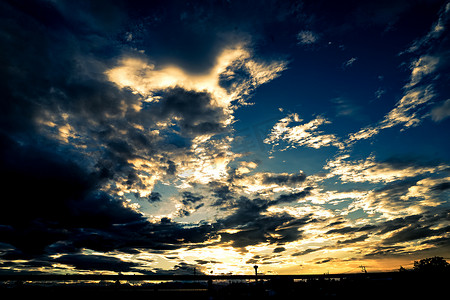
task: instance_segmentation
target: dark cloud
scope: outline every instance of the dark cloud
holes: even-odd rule
[[[167,169],[167,174],[170,175],[174,175],[176,172],[176,166],[174,162],[170,160],[168,160],[167,163],[168,164]]]
[[[263,184],[272,184],[274,183],[280,185],[295,185],[304,182],[307,176],[303,173],[298,173],[296,174],[264,174],[263,177]]]
[[[405,254],[405,247],[403,246],[376,246],[374,250],[364,256],[369,258],[376,257],[382,257]]]
[[[220,183],[216,182],[210,182],[209,184],[212,195],[217,198],[216,199],[212,205],[215,206],[226,206],[232,203],[233,199],[237,196],[235,194],[230,187],[230,185]]]
[[[235,233],[220,233],[222,242],[230,242],[233,247],[242,248],[251,245],[255,245],[268,242],[269,243],[282,244],[300,239],[303,232],[299,229],[304,225],[315,220],[307,215],[302,218],[296,218],[286,213],[271,214],[269,215],[263,214],[271,204],[271,202],[257,198],[251,200],[245,197],[240,197],[235,204],[236,209],[232,214],[225,218],[218,220],[216,227],[224,229],[238,229],[239,231]]]
[[[174,275],[172,274],[181,275],[206,275],[199,267],[198,265],[184,262],[181,262],[177,264],[170,270],[165,270],[157,268],[155,271],[156,274],[165,275]]]
[[[188,154],[193,140],[197,135],[222,133],[230,129],[224,124],[228,116],[223,109],[213,105],[210,94],[203,92],[188,91],[181,88],[166,89],[162,94],[161,99],[158,103],[145,105],[141,111],[126,110],[124,118],[111,118],[111,114],[105,111],[95,113],[97,119],[104,115],[106,119],[91,126],[85,124],[77,127],[78,123],[82,123],[74,112],[71,112],[71,117],[75,120],[73,126],[79,134],[102,148],[98,156],[92,158],[97,159],[96,167],[102,170],[108,170],[103,173],[112,181],[121,182],[131,189],[145,189],[146,185],[141,178],[142,172],[149,172],[140,170],[129,162],[130,159],[159,160],[160,156],[166,157],[157,166],[168,176],[176,175],[177,169],[174,161],[181,153]],[[159,129],[159,136],[150,135],[138,128],[153,129]],[[175,124],[166,130],[157,127],[158,122]],[[134,103],[132,98],[130,105]],[[116,103],[120,107],[122,103]]]
[[[274,200],[269,203],[271,205],[275,205],[283,203],[290,203],[304,198],[309,195],[310,195],[312,188],[310,187],[308,187],[303,190],[302,191],[289,194],[283,194],[279,196]]]
[[[99,255],[95,255],[91,254],[90,255],[78,254],[67,254],[62,256],[55,259],[55,263],[56,262],[72,266],[80,270],[89,270],[125,272],[129,272],[135,270],[134,267],[138,267],[139,264],[131,262],[127,262],[115,257],[111,257]]]
[[[378,227],[377,225],[366,225],[362,227],[347,227],[332,229],[326,232],[326,234],[334,234],[332,233],[347,234],[361,232],[368,231],[372,231],[379,228]]]
[[[426,244],[431,245],[437,247],[441,247],[450,248],[450,238],[446,237],[437,237],[439,238],[435,238],[420,242],[422,243],[420,244]]]
[[[67,158],[51,150],[16,144],[13,140],[3,137],[0,157],[2,172],[6,175],[2,181],[2,189],[14,191],[13,199],[1,202],[0,218],[3,224],[7,226],[0,234],[1,240],[12,245],[25,254],[35,254],[42,253],[46,247],[59,241],[74,238],[71,235],[76,228],[108,228],[116,224],[134,222],[143,220],[141,215],[124,207],[121,203],[102,192],[96,190],[100,182],[96,174],[87,173],[79,165]]]
[[[305,250],[297,252],[291,255],[294,256],[300,256],[308,254],[313,252],[318,251],[324,249],[321,247],[319,248],[309,248]]]
[[[284,37],[290,37],[289,33],[293,30],[290,25],[297,20],[287,17],[297,14],[299,3],[294,3],[274,0],[261,3],[257,1],[246,2],[238,1],[211,1],[207,5],[197,2],[175,1],[169,6],[162,2],[154,1],[145,3],[139,2],[139,10],[135,10],[136,4],[132,1],[125,1],[134,17],[134,22],[130,22],[129,31],[132,35],[129,45],[138,49],[147,49],[152,58],[162,64],[175,64],[192,73],[204,73],[208,71],[214,66],[217,56],[223,48],[251,38],[268,44]],[[277,32],[272,28],[275,24],[284,28]],[[266,36],[272,37],[269,41]],[[259,13],[247,13],[256,11]]]
[[[287,249],[286,248],[282,247],[276,247],[273,251],[273,253],[278,253],[283,252]]]
[[[338,244],[344,244],[353,243],[366,240],[369,236],[369,234],[382,235],[391,233],[388,237],[383,239],[382,244],[385,245],[393,245],[405,242],[435,237],[439,238],[449,230],[448,226],[442,226],[443,222],[447,218],[448,212],[444,211],[437,213],[429,213],[422,215],[414,215],[393,219],[382,223],[374,224],[369,224],[362,227],[345,227],[333,229],[326,232],[326,234],[341,234],[348,235],[360,233],[365,233],[365,234],[338,242]],[[394,250],[390,248],[383,248],[381,252],[389,251],[389,253]],[[437,226],[440,229],[433,229]]]
[[[205,134],[215,134],[224,132],[226,129],[224,123],[228,117],[223,108],[214,105],[210,94],[206,92],[199,92],[186,90],[178,87],[172,89],[168,89],[164,91],[162,100],[157,104],[148,107],[147,116],[151,116],[158,121],[174,119],[172,118],[176,117],[181,119],[177,122],[180,129],[180,133],[184,135],[193,136]]]
[[[381,229],[379,232],[380,234],[384,234],[389,232],[394,231],[409,225],[409,224],[413,224],[418,222],[421,218],[421,216],[419,215],[412,215],[410,216],[397,218],[389,221],[385,222],[380,229]]]
[[[315,263],[316,264],[322,264],[330,262],[336,260],[336,258],[332,258],[330,257],[331,258],[320,259],[316,260]]]
[[[182,217],[190,216],[191,212],[199,209],[205,205],[206,204],[201,201],[205,198],[202,195],[193,193],[188,191],[186,191],[181,194],[182,198],[181,203],[183,205],[180,209],[178,213],[179,216]]]
[[[226,227],[232,227],[237,226],[241,224],[245,224],[250,221],[255,219],[260,216],[261,212],[265,211],[268,207],[268,201],[257,198],[252,200],[243,196],[241,196],[233,205],[237,208],[235,212],[222,221]]]
[[[208,260],[196,259],[198,260],[194,260],[199,264],[201,265],[210,264],[216,264],[220,262],[213,260]]]
[[[200,195],[196,195],[190,192],[187,191],[182,193],[182,203],[187,206],[194,204],[202,200],[203,198],[204,197]]]
[[[94,59],[89,54],[108,46],[111,54],[120,49],[100,42],[100,38],[106,42],[105,32],[95,31],[88,34],[75,31],[80,27],[72,26],[56,8],[51,4],[38,1],[27,1],[27,3],[2,4],[3,19],[5,26],[1,26],[2,38],[2,45],[9,45],[0,49],[5,68],[1,72],[2,89],[5,94],[2,103],[3,124],[11,131],[32,129],[37,116],[42,109],[50,108],[55,109],[64,109],[68,107],[95,119],[95,113],[106,111],[111,114],[116,114],[120,111],[117,104],[124,98],[125,94],[118,91],[110,84],[103,82],[101,64],[105,61],[104,57],[97,55]],[[85,68],[90,61],[89,69]],[[95,37],[95,42],[90,39]]]
[[[157,202],[161,201],[161,194],[157,192],[152,192],[148,197],[148,201],[151,203]]]
[[[383,242],[385,244],[393,244],[411,241],[420,239],[433,237],[442,235],[450,231],[450,225],[439,229],[433,229],[426,225],[420,223],[418,224],[410,224],[406,226],[402,229],[396,232],[388,238],[384,239]]]
[[[440,165],[441,163],[437,161],[434,161],[426,160],[422,157],[415,156],[409,155],[403,155],[401,156],[392,156],[385,160],[381,162],[381,165],[386,165],[390,168],[398,170],[402,170],[411,167],[415,168],[428,167],[436,167]]]
[[[119,223],[138,220],[142,217],[138,214],[126,209],[120,204],[105,194],[96,190],[100,186],[101,180],[95,173],[89,173],[72,160],[50,149],[37,148],[31,145],[21,145],[10,139],[2,138],[1,170],[8,175],[2,182],[3,188],[16,191],[15,196],[16,201],[2,201],[1,217],[4,224],[20,224],[42,220],[70,226],[83,226],[92,225],[98,227],[111,224],[112,221]]]
[[[0,83],[3,95],[0,105],[0,129],[13,139],[33,143],[38,149],[41,143],[53,138],[56,148],[63,152],[69,149],[78,154],[91,168],[90,172],[96,171],[104,179],[109,179],[111,192],[117,192],[115,182],[134,190],[145,189],[147,184],[142,180],[142,173],[129,161],[135,159],[160,160],[163,156],[163,162],[158,167],[168,176],[176,175],[177,170],[175,161],[180,149],[188,150],[197,135],[222,133],[229,130],[223,122],[229,117],[224,110],[213,105],[211,95],[206,92],[197,92],[176,88],[159,91],[162,99],[157,103],[141,103],[141,96],[133,94],[129,89],[120,89],[106,78],[105,72],[112,67],[123,53],[136,51],[116,38],[123,33],[124,24],[135,24],[136,19],[129,18],[144,11],[155,13],[151,7],[167,8],[158,4],[139,5],[142,9],[139,13],[126,2],[115,1],[107,4],[102,2],[78,4],[66,2],[55,3],[35,1],[25,3],[2,3],[1,44],[9,47],[0,47],[0,55],[3,67],[0,76]],[[157,122],[175,124],[158,136],[147,134],[154,129],[158,129]],[[71,132],[67,137],[61,137],[61,128],[70,128]],[[181,57],[188,51],[182,47]],[[142,105],[142,109],[137,112],[134,108]],[[60,142],[65,138],[65,143]]]
[[[7,253],[2,259],[32,258],[38,255],[61,253],[75,253],[83,248],[99,251],[111,251],[118,250],[126,252],[137,251],[133,249],[177,249],[184,243],[201,243],[214,235],[211,225],[201,224],[187,228],[166,218],[154,223],[149,222],[140,214],[123,206],[121,202],[98,190],[102,179],[94,173],[88,173],[76,163],[50,149],[46,150],[32,146],[21,145],[3,136],[1,140],[1,166],[3,174],[2,189],[14,191],[12,198],[1,202],[0,218],[3,222],[0,231],[0,241],[8,247],[3,250]],[[185,194],[185,200],[190,203],[195,203],[202,199],[192,194]],[[159,198],[154,193],[152,198]]]
[[[344,220],[340,220],[333,222],[327,225],[327,227],[333,227],[337,225],[340,225],[346,223],[346,221]]]
[[[432,188],[433,191],[437,191],[439,192],[444,191],[450,189],[450,182],[445,182],[438,184],[433,187]]]
[[[358,237],[344,240],[342,241],[340,240],[336,243],[341,244],[352,244],[358,242],[365,241],[369,236],[366,234]]]
[[[45,146],[49,138],[54,140],[54,148],[68,154],[76,153],[89,164],[89,160],[102,170],[102,176],[115,176],[116,172],[131,182],[137,179],[126,159],[133,156],[139,138],[122,119],[118,121],[118,117],[123,115],[128,108],[122,104],[136,104],[139,98],[129,91],[121,90],[108,82],[103,74],[107,65],[108,58],[100,54],[107,49],[109,54],[119,53],[119,47],[108,44],[108,40],[104,32],[91,28],[88,22],[84,26],[87,32],[78,32],[80,27],[74,26],[58,8],[47,2],[27,1],[27,4],[2,4],[5,26],[0,26],[2,44],[9,46],[0,48],[2,58],[7,58],[4,62],[5,67],[0,74],[1,87],[4,92],[1,103],[1,132],[7,132],[11,139],[18,140],[22,143],[31,143],[38,149]],[[66,145],[58,144],[59,129],[69,124],[77,136],[68,138]],[[92,149],[105,149],[100,155],[81,156],[82,151],[70,147],[71,142]],[[125,130],[130,138],[120,139],[116,134],[118,129]],[[46,121],[54,127],[45,126]],[[139,142],[146,144],[142,137]]]
[[[387,255],[397,253],[402,253],[403,246],[396,245],[406,242],[421,240],[421,243],[428,243],[433,244],[437,247],[447,247],[445,234],[450,230],[449,226],[444,226],[449,214],[449,211],[441,211],[437,213],[433,212],[426,213],[422,215],[413,215],[387,221],[378,225],[376,231],[371,231],[378,235],[391,233],[388,237],[383,239],[381,245],[368,256]]]

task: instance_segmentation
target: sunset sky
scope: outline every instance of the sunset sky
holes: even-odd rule
[[[115,1],[12,1],[0,1],[0,162],[2,194],[0,212],[0,273],[54,273],[193,274],[193,270],[207,274],[252,274],[255,263],[263,274],[358,273],[362,264],[369,271],[389,271],[412,267],[413,261],[432,256],[450,257],[450,2],[446,1]]]

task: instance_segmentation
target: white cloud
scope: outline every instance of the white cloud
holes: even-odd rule
[[[163,89],[176,87],[181,87],[187,90],[202,91],[206,91],[210,93],[214,96],[217,105],[224,107],[229,107],[231,102],[238,100],[242,103],[244,103],[243,97],[247,96],[254,88],[275,78],[287,67],[287,62],[282,60],[267,62],[255,59],[245,44],[239,44],[224,49],[217,58],[215,66],[211,69],[209,73],[198,75],[190,73],[177,66],[173,65],[159,67],[143,58],[133,57],[124,57],[119,61],[119,65],[105,72],[109,80],[113,82],[123,89],[127,87],[137,93],[151,100],[154,92]],[[245,70],[247,77],[243,78],[236,78],[236,68]],[[219,82],[224,79],[232,81],[231,88],[225,89]]]
[[[444,164],[428,166],[424,166],[413,162],[398,161],[394,160],[381,162],[377,162],[374,156],[370,156],[365,159],[354,161],[348,161],[349,155],[342,155],[328,162],[324,169],[330,170],[329,177],[338,176],[342,182],[354,182],[387,183],[424,174],[431,174],[442,171],[450,167]]]
[[[428,86],[411,89],[407,90],[405,94],[397,103],[396,107],[389,112],[379,124],[379,129],[384,129],[392,127],[396,125],[402,124],[406,128],[417,125],[420,121],[422,116],[419,114],[420,110],[419,108],[428,103],[435,96],[432,86],[428,84]]]
[[[431,74],[436,70],[439,63],[439,57],[425,55],[414,61],[411,65],[411,79],[409,83],[404,87],[409,88],[410,88],[414,86],[419,83],[422,79],[424,77],[427,75]]]
[[[178,157],[177,162],[178,177],[181,179],[183,187],[187,187],[193,184],[208,184],[210,181],[219,180],[227,177],[228,164],[239,156],[230,151],[232,138],[228,137],[221,139],[210,139],[203,141],[199,139],[195,139],[190,152]]]
[[[364,140],[369,138],[379,133],[380,129],[376,127],[366,127],[355,133],[350,134],[348,140],[345,142],[349,143],[360,140]]]
[[[280,145],[280,142],[284,142],[288,144],[282,151],[290,148],[294,148],[303,146],[317,149],[322,147],[333,146],[343,149],[344,146],[334,134],[323,134],[323,131],[317,131],[318,127],[324,124],[330,124],[331,122],[320,116],[310,122],[295,126],[289,126],[293,123],[299,123],[303,121],[295,112],[278,121],[273,127],[271,132],[263,142],[267,144],[271,144],[275,147]]]
[[[441,121],[446,118],[450,116],[450,99],[447,99],[442,105],[436,106],[432,109],[431,114],[433,121],[437,122]]]
[[[402,181],[388,185],[381,189],[370,191],[365,198],[354,202],[355,208],[361,208],[370,213],[378,212],[382,214],[383,218],[390,219],[403,216],[422,214],[446,202],[441,196],[441,192],[435,189],[440,185],[449,182],[450,177],[442,178],[427,178],[413,182]]]
[[[207,92],[211,97],[211,107],[221,108],[227,117],[222,120],[215,120],[222,123],[223,127],[230,126],[234,117],[235,102],[246,104],[246,98],[253,89],[277,77],[287,67],[287,62],[282,60],[267,62],[253,57],[245,42],[224,48],[217,58],[215,66],[206,74],[193,74],[175,65],[169,65],[159,66],[146,58],[133,56],[124,57],[119,61],[117,66],[105,72],[109,80],[122,88],[130,89],[137,95],[142,96],[142,102],[159,102],[158,91],[178,87],[188,91]],[[221,138],[212,138],[211,134],[197,135],[192,141],[189,151],[185,152],[181,150],[172,153],[171,160],[176,166],[178,182],[174,183],[180,187],[188,187],[192,184],[206,184],[213,180],[219,180],[227,176],[228,164],[238,156],[229,149],[233,138],[228,135]],[[154,167],[147,156],[132,162],[136,169],[142,169],[149,174],[155,174],[145,168]],[[161,176],[153,176],[147,180],[150,188],[143,188],[148,194],[157,180],[162,180]],[[159,136],[159,130],[167,130],[169,120],[157,124],[160,128],[155,128]],[[226,88],[223,84],[224,80],[229,83]]]
[[[234,111],[239,104],[244,104],[253,89],[277,77],[287,67],[287,62],[282,60],[265,61],[255,57],[245,43],[226,46],[217,56],[214,65],[207,74],[193,74],[176,65],[160,65],[144,53],[126,55],[118,59],[116,65],[103,72],[111,83],[98,101],[107,108],[96,118],[87,118],[83,115],[63,111],[43,110],[36,118],[39,128],[45,136],[58,140],[62,143],[76,147],[90,159],[93,166],[103,162],[108,169],[117,164],[112,163],[116,156],[103,153],[103,149],[109,149],[119,157],[124,167],[117,171],[110,170],[113,177],[106,181],[102,189],[118,196],[124,196],[128,193],[134,193],[144,197],[149,195],[157,183],[169,183],[176,187],[188,187],[192,184],[203,184],[226,177],[228,164],[240,156],[231,151],[231,127],[234,117]],[[91,132],[111,132],[107,135],[96,135]],[[225,79],[228,85],[222,84]]]

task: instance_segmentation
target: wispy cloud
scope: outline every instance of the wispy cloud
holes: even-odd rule
[[[337,97],[332,99],[329,101],[335,105],[336,115],[338,117],[346,117],[358,120],[364,119],[366,117],[363,113],[360,105],[354,103],[350,100],[344,97]]]
[[[433,121],[437,122],[441,121],[450,116],[450,98],[443,103],[439,105],[437,105],[431,110],[431,114]]]
[[[438,20],[432,25],[429,31],[426,35],[419,39],[415,40],[412,44],[406,51],[401,53],[402,54],[407,52],[412,53],[417,51],[422,48],[426,47],[435,40],[441,37],[444,33],[447,28],[448,24],[450,9],[450,3],[443,6],[439,14]]]
[[[411,82],[407,86],[410,86],[406,90],[403,97],[399,100],[394,108],[385,115],[383,119],[374,125],[368,126],[355,133],[350,134],[347,143],[351,143],[355,141],[369,138],[377,134],[382,130],[399,125],[403,125],[403,130],[408,129],[406,128],[417,126],[427,114],[423,112],[423,108],[429,105],[431,101],[435,96],[433,85],[416,85],[420,80],[422,73],[418,71],[416,75],[412,75]]]
[[[411,72],[409,81],[404,86],[404,93],[402,98],[398,101],[393,109],[387,113],[383,119],[375,124],[366,127],[355,133],[350,134],[346,143],[351,144],[356,141],[367,139],[378,134],[381,130],[393,127],[399,125],[403,125],[402,130],[416,126],[421,122],[423,118],[428,117],[430,113],[425,110],[436,96],[435,91],[434,80],[439,77],[439,71],[441,63],[445,54],[435,50],[436,46],[441,43],[443,34],[447,29],[448,17],[450,9],[450,5],[448,2],[441,10],[437,21],[423,38],[416,40],[408,50],[399,54],[412,53],[417,53],[419,49],[422,49],[422,54],[410,63],[410,68]],[[445,118],[445,103],[442,109],[435,107],[431,114],[433,121],[441,120],[441,116]]]
[[[372,191],[363,199],[352,204],[357,208],[361,208],[369,213],[380,213],[385,219],[391,219],[396,217],[421,214],[428,212],[432,212],[446,200],[442,198],[442,188],[447,190],[450,177],[442,177],[440,178],[431,178],[404,180],[393,182],[381,188]]]
[[[317,43],[319,39],[319,35],[318,34],[308,30],[302,30],[304,31],[300,31],[297,35],[298,44],[305,45],[309,45]]]
[[[330,172],[327,176],[338,176],[342,182],[364,182],[377,183],[382,182],[387,183],[408,178],[412,178],[419,175],[436,173],[444,171],[450,167],[444,163],[440,164],[431,164],[421,163],[412,159],[411,160],[395,158],[383,161],[377,161],[373,155],[365,159],[355,161],[347,160],[351,157],[346,154],[329,161],[324,168]]]
[[[274,148],[281,146],[281,142],[286,144],[281,151],[291,148],[301,147],[303,146],[317,149],[322,147],[333,146],[342,149],[343,145],[339,140],[337,136],[333,134],[325,134],[321,131],[317,130],[320,125],[332,123],[323,117],[318,117],[310,122],[299,125],[292,125],[292,124],[304,122],[295,112],[279,120],[273,127],[270,133],[264,141],[267,144],[272,144]]]
[[[342,64],[343,69],[344,68],[347,68],[353,65],[358,59],[358,57],[352,57]]]
[[[380,99],[386,92],[387,91],[381,88],[379,88],[374,94],[376,98],[376,99]]]
[[[411,78],[409,83],[404,87],[409,88],[414,86],[420,82],[425,76],[431,74],[436,71],[439,63],[439,57],[425,55],[411,63]]]

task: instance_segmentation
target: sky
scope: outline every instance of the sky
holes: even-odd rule
[[[413,261],[438,255],[450,260],[450,42],[450,2],[446,1],[128,1],[25,1],[0,1],[0,168],[2,175],[0,209],[0,273],[194,274],[253,274],[255,264],[263,274],[353,273],[365,266],[368,271],[389,271],[412,267]]]

